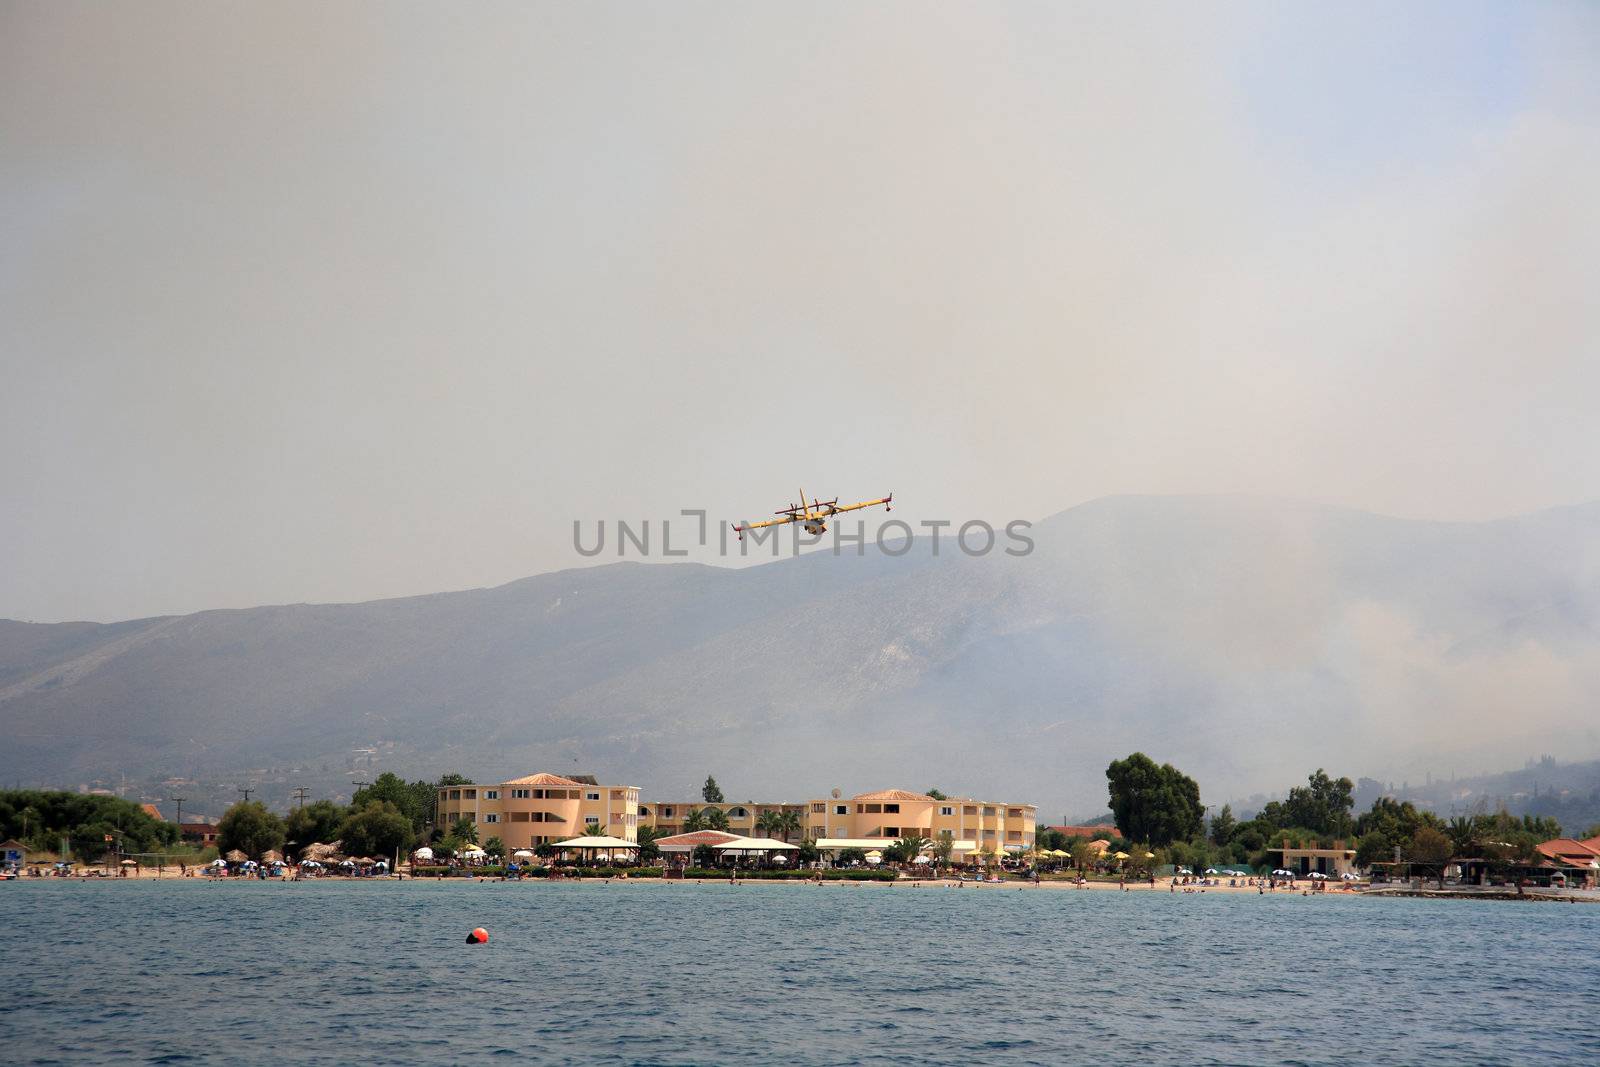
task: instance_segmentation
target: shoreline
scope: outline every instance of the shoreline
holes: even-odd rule
[[[1256,885],[1177,885],[1158,881],[1153,887],[1146,881],[1121,885],[1113,882],[1091,881],[1080,885],[1067,880],[976,882],[947,879],[902,879],[897,881],[778,879],[720,879],[604,878],[595,877],[504,879],[497,877],[470,877],[428,878],[386,876],[369,878],[339,877],[304,879],[308,882],[336,884],[359,883],[402,884],[412,882],[449,885],[480,885],[509,882],[656,885],[802,886],[914,891],[925,889],[1000,891],[1054,891],[1122,892],[1147,895],[1247,895],[1333,899],[1433,899],[1600,904],[1600,890],[1529,890],[1521,896],[1504,887],[1448,887],[1444,889],[1390,885],[1357,888],[1343,885],[1325,890],[1282,886],[1260,890]],[[148,870],[130,874],[17,877],[18,882],[115,883],[119,882],[276,883],[295,883],[294,878],[216,878]]]

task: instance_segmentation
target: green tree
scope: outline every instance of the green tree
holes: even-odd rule
[[[1449,837],[1438,829],[1430,826],[1422,826],[1414,833],[1406,849],[1407,859],[1427,871],[1437,872],[1442,888],[1444,871],[1453,855],[1453,850]]]
[[[471,780],[465,776],[455,772],[450,772],[441,776],[435,784],[438,787],[447,787],[473,784]]]
[[[1169,764],[1158,766],[1142,752],[1136,752],[1124,759],[1111,762],[1107,770],[1109,798],[1116,825],[1129,839],[1161,846],[1199,836],[1203,829],[1203,813],[1198,784]]]
[[[464,843],[476,844],[478,840],[478,832],[476,824],[472,818],[463,816],[453,823],[450,830],[450,836]]]
[[[357,791],[352,798],[352,809],[362,809],[374,801],[392,803],[398,812],[406,817],[415,831],[419,831],[432,822],[435,816],[438,783],[419,781],[409,783],[392,772],[384,772],[367,786]]]
[[[947,795],[937,788],[931,788],[926,791],[926,795],[936,801],[944,801],[948,799]]]
[[[353,810],[341,828],[342,849],[347,855],[384,858],[408,847],[413,839],[412,822],[393,804],[386,801],[370,801],[361,807]]]
[[[729,824],[726,813],[718,808],[708,807],[688,812],[684,821],[684,832],[693,832],[701,830],[715,830],[727,832]]]
[[[67,837],[70,850],[85,862],[97,862],[105,852],[119,849],[125,853],[160,852],[173,848],[179,840],[176,825],[148,815],[138,804],[116,797],[49,790],[0,790],[0,839],[17,838],[34,851],[56,851],[63,836]]]
[[[944,830],[933,840],[931,852],[937,868],[941,869],[949,867],[954,849],[954,841],[953,834],[948,830]]]
[[[1350,814],[1353,803],[1353,783],[1349,778],[1332,779],[1320,768],[1309,777],[1307,787],[1292,787],[1283,806],[1282,825],[1305,827],[1319,834],[1340,837],[1349,836],[1353,827]]]
[[[264,852],[282,848],[285,834],[282,820],[259,801],[242,801],[231,805],[218,824],[218,852],[237,850],[254,859],[259,859]]]
[[[290,812],[284,820],[285,843],[287,847],[296,851],[312,843],[330,843],[339,839],[341,829],[350,812],[330,800],[323,799],[305,805]]]
[[[798,812],[788,810],[779,812],[775,825],[778,834],[785,843],[789,843],[791,834],[798,833],[803,829],[802,820]]]
[[[702,789],[702,800],[708,804],[725,802],[725,798],[714,777],[708,775]]]
[[[711,868],[715,866],[719,857],[715,850],[710,845],[702,844],[695,847],[692,853],[692,862],[696,867],[705,868]]]
[[[1210,839],[1216,846],[1225,848],[1230,845],[1235,831],[1238,825],[1228,804],[1224,804],[1221,810],[1210,819]]]
[[[796,858],[799,863],[807,864],[817,862],[821,857],[821,851],[818,847],[815,838],[807,837],[801,841],[796,854]]]
[[[887,862],[903,864],[911,863],[929,843],[929,839],[916,834],[909,834],[899,838],[892,844],[883,850],[883,857]]]
[[[837,854],[837,861],[840,866],[865,863],[867,853],[863,849],[851,847],[839,850]]]
[[[609,836],[605,827],[597,822],[592,824],[586,824],[580,836],[604,837]]]
[[[482,846],[487,856],[498,860],[504,857],[506,853],[505,847],[503,842],[498,836],[488,838],[488,841]]]
[[[659,846],[655,844],[657,839],[671,835],[665,829],[649,826],[640,826],[637,830],[636,840],[640,847],[638,855],[640,863],[646,865],[651,864],[658,860],[661,854]]]

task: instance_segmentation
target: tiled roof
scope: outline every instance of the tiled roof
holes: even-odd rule
[[[911,802],[919,801],[931,802],[933,798],[931,796],[899,789],[890,789],[856,795],[852,799],[856,801],[889,801],[896,802],[900,801]]]
[[[1125,837],[1115,826],[1103,824],[1081,824],[1077,825],[1049,825],[1045,829],[1056,831],[1068,837],[1086,837],[1092,839],[1103,837]]]
[[[714,830],[701,830],[653,839],[654,843],[659,847],[669,850],[676,848],[684,848],[691,849],[700,845],[715,845],[738,839],[740,835]]]
[[[1571,839],[1560,838],[1541,843],[1537,847],[1538,851],[1551,858],[1579,858],[1587,862],[1600,858],[1600,850],[1586,843]]]
[[[501,783],[507,786],[564,787],[577,787],[585,784],[575,780],[544,772],[541,772]]]

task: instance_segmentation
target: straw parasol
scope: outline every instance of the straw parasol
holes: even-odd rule
[[[270,864],[276,862],[282,861],[283,857],[282,853],[274,849],[269,849],[261,855],[262,862]]]
[[[223,858],[230,863],[241,863],[247,860],[248,856],[243,852],[237,849],[234,849],[227,852]]]
[[[304,847],[301,852],[301,858],[316,860],[320,862],[327,862],[331,860],[337,860],[340,854],[339,850],[342,842],[335,842],[330,844],[315,842]]]

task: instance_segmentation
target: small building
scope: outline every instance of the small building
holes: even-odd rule
[[[1346,848],[1343,840],[1334,841],[1332,848],[1302,848],[1292,847],[1286,837],[1281,848],[1272,848],[1267,851],[1281,853],[1280,867],[1294,872],[1302,877],[1315,873],[1323,874],[1330,878],[1338,878],[1346,874],[1355,874],[1355,850]]]
[[[1600,877],[1600,841],[1598,837],[1586,841],[1564,838],[1557,838],[1537,845],[1541,868],[1546,868],[1548,873],[1560,873],[1565,875],[1569,887],[1595,887]]]
[[[0,866],[11,866],[20,867],[25,863],[27,848],[23,843],[14,839],[0,842]]]
[[[180,823],[180,839],[204,847],[215,846],[219,838],[218,828],[216,824],[202,821]]]

